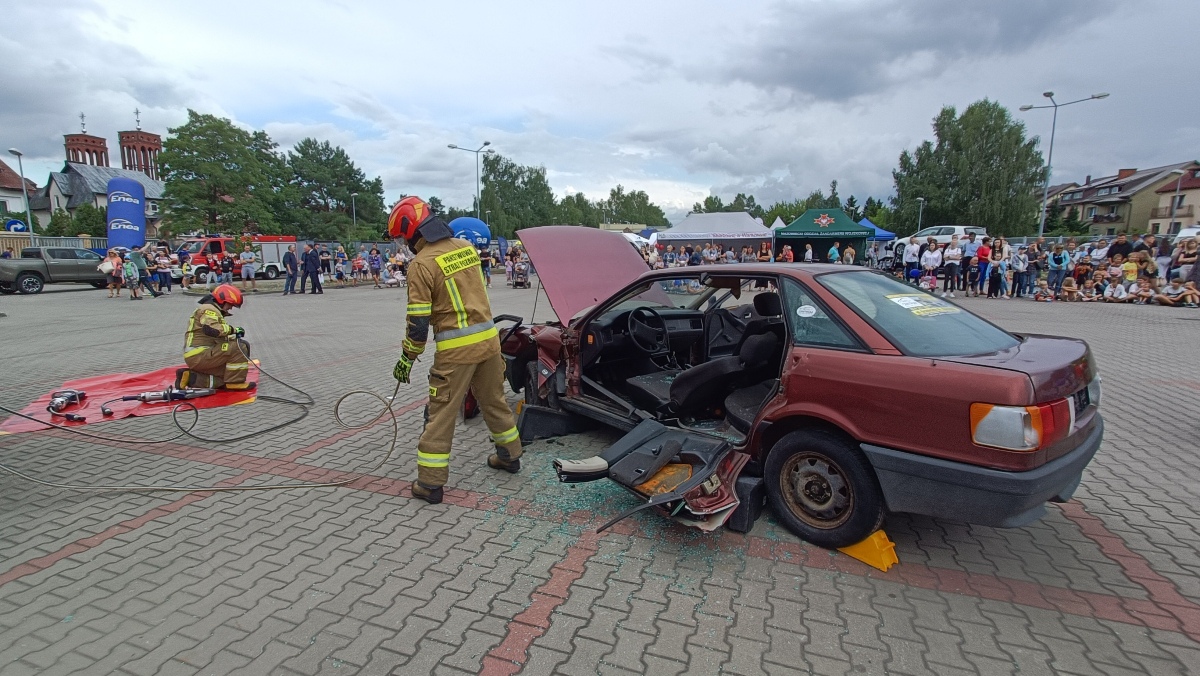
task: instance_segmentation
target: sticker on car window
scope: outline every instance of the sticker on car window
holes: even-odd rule
[[[817,313],[816,307],[809,305],[802,305],[797,308],[796,313],[800,318],[809,318],[814,317]]]
[[[893,294],[885,297],[898,305],[910,311],[914,315],[923,317],[959,313],[961,309],[934,297],[923,294]]]

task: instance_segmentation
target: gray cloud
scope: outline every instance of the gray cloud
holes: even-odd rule
[[[935,77],[963,61],[1021,52],[1069,32],[1104,15],[1115,5],[1114,0],[1007,0],[1003,2],[977,2],[958,0],[868,0],[861,2],[777,3],[768,14],[761,39],[739,46],[725,64],[712,70],[720,78],[728,78],[766,89],[787,91],[802,100],[846,101],[857,96],[880,93],[916,79]]]

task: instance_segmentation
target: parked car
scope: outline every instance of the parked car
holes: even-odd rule
[[[1041,517],[1045,502],[1069,500],[1102,439],[1099,375],[1088,344],[1076,339],[1008,332],[958,307],[877,272],[854,266],[741,264],[648,271],[639,254],[618,234],[583,228],[548,226],[519,232],[559,321],[530,326],[513,316],[501,335],[510,386],[525,393],[518,424],[524,439],[565,434],[596,421],[628,433],[597,457],[554,461],[564,483],[610,478],[640,498],[631,512],[649,507],[686,524],[710,530],[725,524],[747,531],[766,498],[779,520],[797,535],[820,546],[839,547],[858,542],[878,528],[887,512],[907,512],[997,527],[1020,527]],[[587,258],[561,256],[562,251],[589,251]]]
[[[968,235],[973,232],[977,235],[977,241],[988,235],[984,227],[956,225],[944,225],[925,228],[911,235],[896,238],[886,248],[881,260],[886,259],[889,264],[901,253],[911,237],[916,237],[919,243],[924,244],[929,237],[933,237],[939,244],[948,244],[954,235],[958,235],[960,240],[966,240]]]
[[[1173,236],[1171,243],[1174,245],[1179,243],[1179,242],[1189,238],[1200,238],[1200,226],[1193,226],[1180,229],[1180,232]]]
[[[101,256],[95,252],[87,249],[67,247],[28,247],[22,249],[19,258],[0,259],[0,293],[11,294],[19,292],[23,294],[36,294],[41,292],[46,284],[65,283],[86,283],[102,289],[106,284],[105,275],[96,268],[101,262]]]

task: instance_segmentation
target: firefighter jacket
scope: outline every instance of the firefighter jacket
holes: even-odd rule
[[[450,238],[432,242],[426,242],[409,264],[408,281],[407,330],[402,350],[413,358],[425,351],[429,330],[433,330],[438,360],[446,363],[471,364],[483,362],[500,352],[498,332],[492,320],[491,310],[479,257],[473,245],[463,239]]]
[[[185,359],[203,353],[207,348],[220,345],[233,340],[235,329],[226,322],[224,316],[219,307],[210,303],[203,303],[196,310],[190,318],[186,336],[184,354]]]

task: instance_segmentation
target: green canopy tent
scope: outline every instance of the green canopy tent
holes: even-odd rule
[[[856,253],[855,258],[856,262],[864,261],[867,238],[874,236],[875,230],[855,223],[842,209],[811,209],[805,212],[786,227],[774,230],[774,246],[777,258],[784,245],[791,245],[794,255],[794,261],[803,261],[805,245],[811,244],[814,252],[813,261],[830,262],[827,258],[827,253],[832,245],[837,241],[840,252],[844,252],[846,245],[852,246]]]

